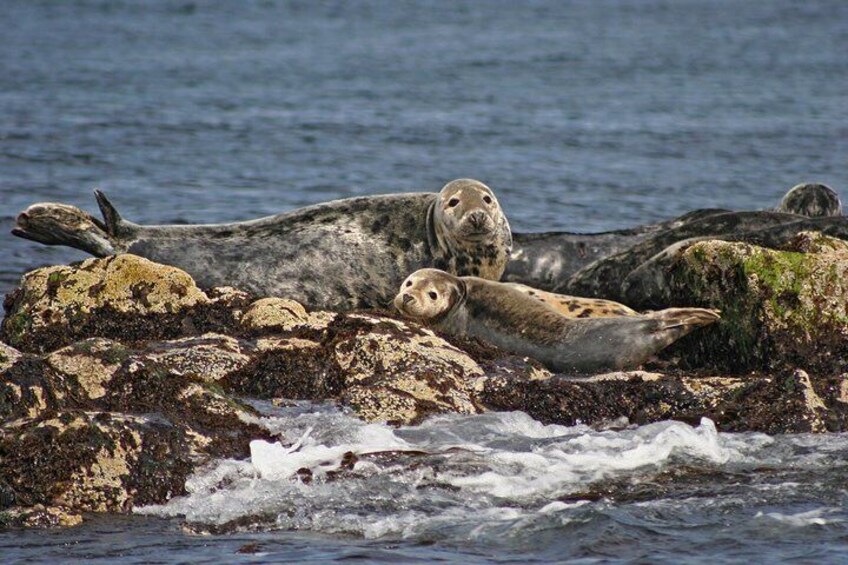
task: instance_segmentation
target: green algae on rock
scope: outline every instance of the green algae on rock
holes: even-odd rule
[[[706,366],[718,370],[738,373],[750,370],[774,371],[801,368],[816,374],[832,374],[845,371],[848,360],[848,243],[818,234],[802,233],[783,250],[767,249],[744,243],[707,241],[680,248],[664,259],[666,265],[663,298],[668,305],[694,305],[717,308],[722,311],[722,321],[696,336],[688,336],[670,347],[665,355],[682,357],[688,367]]]

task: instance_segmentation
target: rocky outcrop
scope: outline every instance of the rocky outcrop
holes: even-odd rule
[[[676,249],[662,258],[665,275],[661,283],[642,280],[643,284],[656,284],[664,303],[671,305],[693,305],[718,308],[722,311],[722,320],[707,331],[686,338],[671,348],[668,353],[685,359],[688,367],[708,367],[716,371],[739,373],[754,370],[772,373],[802,368],[812,375],[834,375],[848,370],[848,242],[811,233],[801,233],[783,250],[767,249],[744,243],[707,241]]]
[[[846,319],[844,243],[806,234],[792,250],[774,251],[737,243],[703,242],[667,254],[667,296],[670,304],[718,307],[725,313],[719,326],[693,335],[643,371],[581,377],[551,374],[535,361],[510,355],[479,341],[451,338],[385,313],[308,312],[299,304],[283,297],[259,299],[233,288],[199,289],[184,272],[129,255],[90,260],[68,267],[50,267],[31,272],[5,301],[0,360],[0,526],[73,525],[83,512],[126,511],[140,504],[159,503],[183,492],[186,478],[201,465],[220,457],[246,457],[250,439],[294,440],[269,433],[252,399],[303,399],[335,402],[366,420],[412,425],[436,413],[477,413],[489,410],[521,410],[546,423],[606,425],[639,424],[670,418],[695,422],[706,415],[727,431],[812,432],[848,429],[848,372],[844,366]]]
[[[3,341],[20,350],[30,352],[45,352],[93,336],[113,338],[126,342],[146,341],[152,339],[167,339],[233,327],[236,322],[234,317],[249,298],[247,294],[225,288],[210,296],[199,289],[189,275],[179,269],[161,265],[133,255],[119,255],[100,259],[90,259],[73,266],[57,266],[38,269],[24,275],[20,287],[7,296],[4,302],[6,313],[2,326]]]

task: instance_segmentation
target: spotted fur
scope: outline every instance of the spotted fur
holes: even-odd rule
[[[459,277],[434,269],[422,269],[411,274],[402,284],[394,300],[395,307],[403,314],[446,333],[479,338],[512,353],[533,357],[555,371],[590,372],[633,368],[643,363],[658,351],[697,328],[716,322],[720,318],[716,311],[697,308],[673,308],[641,315],[581,319],[569,318],[545,303],[511,285],[470,276]]]
[[[503,283],[549,306],[563,315],[570,318],[596,318],[639,315],[636,311],[620,303],[602,299],[587,298],[553,293],[516,283]]]
[[[490,188],[477,181],[462,179],[448,183],[439,193],[414,193],[359,197],[333,201],[251,221],[214,225],[140,225],[124,220],[102,193],[95,192],[105,220],[100,220],[75,207],[55,203],[35,204],[18,216],[15,235],[47,244],[69,245],[99,256],[131,253],[188,271],[201,287],[232,285],[260,296],[284,296],[298,301],[310,308],[343,311],[364,308],[389,308],[397,287],[409,273],[423,267],[436,266],[459,275],[474,274],[495,279],[502,275],[513,244],[509,225]]]

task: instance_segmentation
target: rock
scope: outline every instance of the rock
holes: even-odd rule
[[[245,367],[251,360],[252,347],[233,337],[214,333],[208,333],[201,336],[149,343],[144,346],[144,358],[155,362],[180,375],[189,375],[206,382],[216,382]]]
[[[81,514],[62,507],[38,504],[30,507],[14,507],[0,510],[0,530],[7,528],[33,528],[66,527],[76,526],[84,522]]]
[[[21,358],[21,353],[7,344],[0,342],[0,373],[6,370],[16,363]]]
[[[844,430],[846,422],[846,410],[844,406],[837,406],[834,398],[827,393],[827,379],[821,379],[821,392],[825,392],[825,397],[820,396],[807,373],[799,369],[787,375],[752,379],[734,395],[728,398],[722,407],[722,413],[719,421],[724,431],[759,431],[771,434],[784,433],[800,433]]]
[[[669,306],[693,305],[720,309],[723,317],[719,323],[681,340],[667,350],[666,355],[681,357],[688,367],[706,366],[714,370],[736,373],[752,370],[775,371],[802,368],[816,375],[832,374],[843,371],[848,352],[848,243],[816,234],[800,234],[785,250],[771,250],[744,243],[707,241],[680,248],[662,260],[666,263],[663,298]]]
[[[124,360],[129,356],[129,350],[118,342],[102,338],[91,338],[53,352],[45,358],[46,365],[64,377],[60,382],[65,391],[59,392],[59,387],[55,386],[52,389],[60,395],[59,401],[68,393],[93,401],[106,395],[107,387]],[[70,390],[65,388],[72,380],[76,385]]]
[[[185,480],[194,467],[185,434],[181,429],[154,417],[78,411],[69,411],[37,419],[18,421],[5,425],[0,441],[0,474],[14,494],[16,505],[30,507],[37,505],[62,506],[79,512],[126,511],[134,505],[160,502],[183,493]]]
[[[0,373],[0,421],[4,422],[20,418],[35,418],[47,410],[56,406],[56,394],[63,394],[62,389],[55,391],[48,375],[50,371],[43,359],[24,356],[10,367]]]
[[[123,342],[153,339],[165,339],[194,334],[224,325],[232,325],[232,319],[220,320],[220,312],[230,307],[233,297],[213,301],[198,288],[189,275],[178,269],[158,264],[134,255],[119,255],[98,259],[89,259],[73,266],[60,266],[41,268],[26,274],[19,288],[6,297],[4,304],[6,314],[2,327],[2,337],[8,344],[24,351],[37,352],[49,351],[88,337],[102,337],[119,339]]]
[[[242,318],[242,324],[249,330],[271,330],[281,332],[288,332],[301,329],[324,330],[337,315],[329,312],[316,312],[311,314],[307,313],[304,307],[296,301],[288,299],[271,297],[258,300],[252,304]]]
[[[749,376],[745,378],[711,377],[681,377],[635,371],[600,375],[590,378],[557,377],[541,380],[516,380],[488,379],[480,392],[480,400],[491,409],[524,411],[544,423],[606,425],[625,417],[627,423],[640,425],[667,419],[681,420],[695,424],[704,416],[710,417],[721,431],[756,431],[768,433],[800,433],[842,430],[846,424],[846,408],[838,405],[838,395],[831,395],[827,400],[822,398],[805,372],[799,371],[785,377]]]
[[[290,337],[264,338],[257,340],[255,356],[250,363],[221,381],[222,386],[239,394],[262,398],[280,397],[312,400],[335,399],[352,408],[364,420],[408,424],[416,422],[431,414],[449,412],[474,413],[480,410],[471,399],[474,380],[484,375],[483,370],[470,356],[424,328],[381,315],[351,314],[337,317],[322,333],[319,340]]]
[[[387,314],[308,312],[298,303],[281,297],[259,299],[229,286],[201,291],[184,272],[127,255],[32,271],[6,302],[0,365],[0,526],[73,525],[84,512],[127,511],[139,504],[161,503],[183,491],[187,475],[217,457],[247,457],[250,439],[272,439],[257,410],[241,398],[336,401],[366,420],[408,426],[440,413],[474,414],[487,410],[520,410],[545,423],[606,425],[641,424],[667,419],[695,422],[708,415],[722,431],[815,432],[848,430],[848,339],[848,244],[815,234],[802,234],[785,250],[769,250],[742,243],[706,242],[680,246],[656,258],[651,273],[664,276],[644,281],[673,305],[715,306],[723,311],[722,323],[683,339],[651,370],[580,377],[553,375],[534,360],[510,355],[478,340],[445,336]]]
[[[336,325],[337,337],[331,342],[335,364],[341,376],[342,388],[342,402],[353,407],[359,416],[368,421],[384,421],[397,424],[417,423],[428,415],[447,412],[476,413],[479,409],[472,400],[472,385],[475,378],[483,376],[483,371],[473,359],[429,330],[389,318],[354,314],[347,317],[344,325]]]

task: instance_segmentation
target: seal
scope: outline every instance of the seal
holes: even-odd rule
[[[716,322],[720,317],[716,311],[698,308],[676,308],[632,316],[578,319],[567,318],[546,304],[506,284],[469,276],[458,277],[437,269],[422,269],[411,274],[403,283],[394,301],[396,308],[405,316],[452,335],[478,338],[510,352],[536,359],[554,371],[594,372],[604,370],[621,370],[639,366],[660,350],[693,330]]]
[[[341,311],[363,308],[388,308],[399,284],[408,273],[423,267],[437,267],[459,275],[471,275],[499,279],[511,254],[512,238],[509,224],[491,188],[473,179],[460,179],[447,183],[439,193],[415,193],[360,197],[334,201],[251,221],[213,225],[140,225],[124,220],[102,192],[95,192],[104,222],[75,207],[56,203],[35,204],[19,215],[12,234],[49,245],[68,245],[100,257],[120,253],[131,253],[185,270],[203,287],[231,285],[260,296],[281,296],[294,299],[310,308]]]
[[[585,318],[612,317],[638,315],[638,313],[625,305],[614,301],[594,298],[585,298],[548,292],[518,283],[502,283],[521,292],[547,305],[568,318]]]
[[[779,211],[733,211],[721,209],[704,209],[691,212],[673,220],[631,229],[592,234],[553,232],[534,234],[515,233],[512,257],[503,276],[503,281],[519,283],[554,293],[603,298],[623,302],[640,309],[663,307],[661,284],[655,284],[650,288],[628,283],[630,274],[639,269],[639,280],[663,281],[662,262],[651,259],[667,255],[666,250],[708,239],[745,242],[778,249],[802,231],[818,231],[833,237],[848,239],[848,218],[834,213],[841,208],[837,194],[824,184],[806,184],[794,187],[784,197]]]
[[[842,204],[838,195],[833,189],[826,185],[819,183],[802,183],[795,186],[788,191],[774,211],[812,217],[837,217],[843,215]]]

